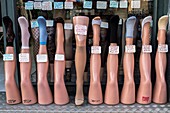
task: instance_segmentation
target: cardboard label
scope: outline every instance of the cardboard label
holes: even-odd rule
[[[97,1],[97,9],[107,9],[107,1]]]
[[[48,1],[50,2],[42,2],[42,10],[52,10],[52,2]]]
[[[73,2],[65,2],[65,9],[73,9]]]
[[[84,1],[83,6],[83,8],[92,9],[92,1]]]
[[[36,57],[38,63],[43,63],[48,61],[48,59],[47,54],[38,54]]]
[[[12,54],[3,54],[3,61],[13,61],[14,59],[14,55]]]
[[[118,7],[123,8],[128,8],[128,1],[120,1],[120,6]]]
[[[73,28],[73,24],[71,23],[65,23],[64,25],[64,29],[68,30],[72,30]]]
[[[54,25],[54,21],[52,20],[46,20],[46,26],[48,27],[52,27]]]
[[[34,21],[31,21],[31,28],[34,28],[39,27],[38,23],[35,19]]]
[[[109,46],[109,54],[119,54],[119,46]]]
[[[136,51],[136,46],[134,45],[126,45],[125,48],[125,52],[128,53],[135,53]]]
[[[64,61],[65,59],[64,54],[55,54],[55,60],[58,61]]]
[[[91,49],[91,53],[94,54],[101,54],[101,46],[92,46]]]
[[[25,9],[28,10],[33,10],[33,6],[34,4],[33,3],[35,2],[31,1],[27,1],[29,2],[25,2]]]
[[[34,2],[34,9],[42,9],[42,3],[40,2]]]
[[[152,51],[152,46],[150,45],[142,45],[142,52],[145,53],[151,53]]]
[[[54,2],[54,9],[63,9],[63,2]]]
[[[19,62],[29,62],[29,53],[20,53],[19,56]]]
[[[101,23],[100,27],[103,28],[109,28],[109,26],[108,22],[101,22]]]
[[[168,52],[168,45],[166,44],[160,44],[162,45],[158,45],[158,52],[164,53]]]
[[[140,4],[141,6],[140,1],[140,0],[136,1],[131,1],[131,8],[140,8]]]
[[[80,35],[87,35],[87,26],[83,25],[75,25],[75,34]]]
[[[114,0],[110,1],[110,8],[118,8],[119,3],[117,2],[119,1],[115,1]]]

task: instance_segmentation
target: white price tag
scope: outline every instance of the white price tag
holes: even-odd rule
[[[52,20],[46,20],[46,26],[48,27],[52,27],[54,25],[54,21]]]
[[[38,1],[39,2],[43,0],[35,0],[33,1]]]
[[[110,8],[118,8],[118,1],[116,1],[112,0],[111,2],[110,0]]]
[[[3,28],[4,27],[0,26],[0,32],[3,32]]]
[[[151,53],[152,51],[152,46],[150,45],[142,45],[142,52],[145,53]]]
[[[168,52],[168,45],[166,44],[161,44],[163,45],[158,45],[158,52],[160,52],[164,53]]]
[[[101,46],[92,46],[91,49],[91,53],[94,54],[101,54]]]
[[[131,8],[140,8],[140,0],[138,1],[131,1]]]
[[[119,21],[119,25],[122,25],[123,23],[123,19],[120,19]]]
[[[64,29],[67,30],[72,30],[73,28],[73,24],[71,23],[65,23],[64,25]]]
[[[119,46],[109,46],[109,54],[119,54]]]
[[[52,2],[48,1],[50,2],[42,2],[42,10],[52,10]]]
[[[101,22],[101,23],[100,27],[103,28],[109,28],[109,26],[108,22]]]
[[[54,9],[63,9],[63,2],[54,2]]]
[[[65,57],[64,58],[64,54],[55,54],[55,60],[58,61],[64,61]]]
[[[83,6],[83,8],[92,9],[92,1],[84,1]]]
[[[38,54],[36,57],[38,64],[39,62],[43,63],[48,61],[48,59],[47,54]]]
[[[120,6],[118,7],[123,8],[128,8],[128,1],[120,1]]]
[[[3,54],[3,61],[13,61],[14,59],[14,55],[12,54]]]
[[[73,9],[73,2],[65,2],[65,9]]]
[[[35,19],[34,21],[31,21],[31,28],[34,28],[39,27],[38,23]]]
[[[20,53],[19,56],[19,62],[29,62],[29,53]]]
[[[87,35],[87,26],[83,25],[75,25],[75,29],[73,30],[75,30],[75,34],[78,35]]]
[[[107,1],[97,1],[97,9],[107,9]]]
[[[40,2],[34,2],[34,9],[42,9],[42,3]]]
[[[47,1],[54,2],[54,0],[53,0],[42,0],[45,2],[49,2]]]
[[[128,53],[135,53],[136,51],[136,46],[134,45],[126,45],[125,48],[125,52]]]
[[[25,9],[28,10],[33,10],[33,3],[35,2],[31,1],[27,1],[29,2],[25,2]]]

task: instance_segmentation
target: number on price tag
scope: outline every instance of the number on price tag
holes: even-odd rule
[[[38,23],[35,19],[35,21],[31,21],[31,28],[35,28],[38,27]]]
[[[42,9],[42,5],[41,2],[34,2],[34,9]]]
[[[50,2],[42,2],[42,10],[52,10],[52,2],[48,1]]]
[[[161,44],[163,45],[158,45],[158,52],[160,52],[164,53],[168,52],[168,45],[166,44]]]
[[[54,2],[54,9],[63,9],[63,2]]]
[[[3,57],[3,61],[13,61],[14,59],[14,55],[12,54],[4,54]]]
[[[33,1],[27,1],[29,2],[25,2],[25,9],[28,10],[33,10],[33,4],[34,6]]]
[[[19,56],[19,62],[29,62],[29,53],[20,53]]]
[[[136,51],[136,46],[134,45],[126,45],[125,48],[125,52],[128,53],[135,53]]]
[[[35,57],[37,58],[37,62],[39,63],[43,63],[48,61],[47,54],[39,54]]]
[[[65,57],[64,58],[64,54],[56,54],[55,56],[55,60],[58,61],[64,61]]]
[[[151,53],[152,51],[152,46],[150,45],[143,45],[142,48],[142,52],[145,53]]]
[[[64,29],[67,30],[72,30],[73,28],[73,24],[71,23],[65,23],[64,25]]]
[[[97,1],[97,9],[107,9],[107,1]]]
[[[87,26],[83,25],[75,25],[75,34],[80,35],[87,35]]]
[[[73,2],[65,2],[65,9],[73,9]]]
[[[101,54],[101,46],[92,46],[91,49],[91,53],[94,54]]]
[[[110,2],[110,8],[118,8],[118,1],[113,1],[115,0],[111,1]]]
[[[48,27],[52,27],[54,25],[54,21],[52,20],[46,20],[46,26]]]
[[[131,1],[131,8],[140,8],[140,0],[138,1]]]
[[[127,8],[128,6],[128,2],[126,1],[120,1],[120,6],[118,7],[123,8]]]
[[[84,1],[83,6],[83,8],[92,9],[92,1]]]
[[[119,54],[119,46],[109,46],[109,54]]]
[[[109,26],[108,22],[101,22],[101,23],[100,27],[103,28],[109,28]]]

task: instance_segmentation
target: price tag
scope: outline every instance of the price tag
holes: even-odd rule
[[[54,2],[54,9],[63,9],[63,2]]]
[[[158,45],[158,52],[164,53],[168,52],[168,45],[166,44],[161,44],[163,45]]]
[[[101,22],[101,23],[100,27],[103,28],[109,28],[109,26],[108,22]]]
[[[3,54],[3,61],[13,61],[14,59],[14,55],[12,54]]]
[[[65,23],[64,25],[64,29],[68,30],[72,30],[73,28],[73,24],[71,23]]]
[[[122,25],[123,23],[123,19],[120,19],[119,21],[119,25]]]
[[[119,54],[119,46],[109,46],[109,54]]]
[[[142,45],[142,52],[145,53],[151,53],[152,51],[152,46],[150,45]]]
[[[107,9],[107,1],[97,1],[97,9]]]
[[[35,0],[33,1],[38,1],[38,2],[43,0]]]
[[[3,32],[3,28],[4,27],[0,26],[0,32]]]
[[[65,57],[64,58],[64,54],[55,54],[55,60],[58,61],[64,61]]]
[[[43,63],[48,61],[47,58],[47,54],[38,54],[36,57],[38,63]]]
[[[52,2],[48,1],[50,2],[42,2],[42,10],[52,10]]]
[[[120,1],[120,6],[118,7],[123,8],[128,8],[128,1]]]
[[[73,2],[65,2],[65,9],[73,9]]]
[[[83,6],[83,8],[92,9],[92,1],[84,1]]]
[[[83,25],[75,25],[75,34],[80,35],[87,35],[87,26]]]
[[[135,45],[126,45],[125,48],[125,52],[128,53],[135,53],[136,52],[136,48]]]
[[[54,0],[42,0],[45,2],[50,2],[48,1],[53,2],[54,2]]]
[[[46,20],[46,26],[48,27],[52,27],[54,25],[54,21],[52,20]]]
[[[19,56],[19,62],[29,62],[29,53],[20,53]]]
[[[91,53],[94,54],[101,54],[101,46],[92,46],[91,49]]]
[[[140,1],[131,1],[131,8],[140,8]]]
[[[118,8],[118,1],[113,1],[115,0],[111,1],[110,2],[110,8]]]
[[[38,23],[35,19],[35,21],[31,21],[31,28],[34,28],[39,27]]]
[[[34,6],[33,1],[27,1],[29,2],[25,2],[25,9],[28,10],[33,10],[33,4]]]
[[[34,9],[42,9],[42,5],[41,2],[34,2]]]

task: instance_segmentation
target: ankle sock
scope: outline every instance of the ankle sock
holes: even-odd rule
[[[126,37],[129,38],[134,38],[134,30],[136,21],[136,17],[134,16],[132,16],[128,18],[126,22]]]
[[[143,29],[145,24],[147,23],[151,23],[152,19],[152,17],[150,16],[148,16],[144,18],[142,22],[142,30],[141,37],[142,39]]]
[[[158,26],[159,30],[166,30],[166,29],[168,22],[168,15],[164,15],[166,16],[162,16],[159,20],[158,22]]]

